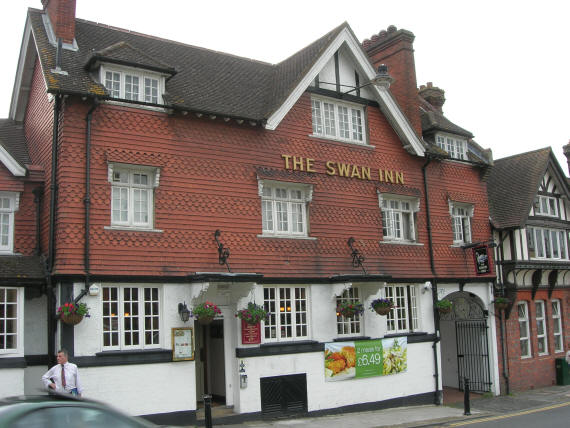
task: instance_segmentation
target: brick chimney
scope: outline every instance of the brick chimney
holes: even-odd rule
[[[563,152],[567,159],[568,168],[570,173],[570,140],[569,143],[564,146],[563,147]]]
[[[444,90],[437,87],[434,87],[432,82],[427,82],[427,85],[420,85],[419,95],[425,100],[432,106],[441,114],[443,114],[442,107],[445,102]]]
[[[73,43],[75,36],[75,22],[76,0],[42,0],[42,4],[50,19],[51,24],[56,37],[62,39],[64,43]]]
[[[417,86],[413,48],[413,43],[415,36],[409,31],[402,29],[398,30],[395,26],[391,25],[387,30],[383,30],[377,35],[372,36],[370,40],[365,40],[362,44],[364,49],[370,58],[372,63],[376,69],[382,64],[386,64],[394,81],[389,88],[403,111],[406,115],[419,136],[422,136],[421,122],[418,105],[417,90]]]

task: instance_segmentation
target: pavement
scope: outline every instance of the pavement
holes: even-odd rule
[[[314,417],[306,417],[290,419],[262,420],[251,421],[238,424],[220,425],[214,420],[213,427],[236,428],[293,428],[297,427],[320,428],[340,427],[344,428],[417,427],[429,427],[448,426],[453,423],[464,422],[496,416],[504,417],[505,414],[516,413],[559,405],[570,405],[570,385],[555,386],[514,393],[510,395],[493,397],[481,396],[470,401],[471,415],[465,415],[463,402],[446,405],[426,405],[394,408],[374,411],[354,412],[337,415]]]

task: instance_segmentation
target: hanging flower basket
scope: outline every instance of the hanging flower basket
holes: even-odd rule
[[[85,303],[81,303],[77,304],[72,302],[67,302],[60,306],[57,311],[57,314],[64,323],[70,325],[75,325],[81,322],[84,317],[89,317],[88,309],[89,309]]]
[[[214,317],[210,316],[201,316],[197,318],[199,324],[204,325],[208,325],[213,322]]]
[[[342,316],[346,318],[352,318],[358,314],[362,314],[364,310],[362,303],[356,301],[352,302],[347,301],[343,301],[337,305],[336,311],[338,316]]]
[[[439,313],[444,314],[450,313],[452,309],[452,305],[453,305],[451,301],[447,299],[444,299],[437,301],[435,306],[439,312]]]
[[[74,314],[70,314],[64,315],[66,314],[61,314],[60,319],[66,324],[71,325],[75,325],[79,323],[83,320],[83,316],[75,313]]]
[[[503,297],[497,297],[493,302],[494,305],[496,310],[503,310],[508,308],[510,302],[509,301],[509,300]]]
[[[192,309],[192,315],[196,318],[201,325],[206,325],[210,324],[213,320],[215,316],[221,314],[221,310],[212,302],[207,301],[199,304]]]
[[[390,312],[393,308],[393,303],[391,299],[387,298],[377,298],[379,299],[375,299],[371,302],[370,309],[376,312],[377,314],[382,315],[386,315],[390,313]]]
[[[247,324],[254,325],[258,324],[261,321],[267,319],[268,313],[263,306],[258,305],[252,302],[249,302],[247,308],[240,310],[236,313],[236,317],[237,317],[246,322]]]

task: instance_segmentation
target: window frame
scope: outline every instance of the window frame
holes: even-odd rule
[[[455,135],[443,133],[437,133],[435,137],[435,142],[438,147],[448,153],[451,158],[457,160],[468,160],[467,153],[468,153],[467,144],[467,139],[459,137]]]
[[[418,289],[417,285],[411,284],[389,284],[384,287],[383,293],[384,297],[392,299],[395,307],[386,315],[386,333],[391,334],[412,333],[420,329],[420,317],[418,299]],[[406,327],[402,327],[402,322],[406,323]],[[399,305],[404,300],[404,306]]]
[[[553,329],[553,344],[555,353],[559,353],[564,352],[564,333],[562,319],[562,307],[560,299],[552,299],[551,302],[552,313]],[[561,346],[557,347],[557,338],[560,345]]]
[[[163,339],[162,329],[163,323],[163,295],[161,287],[148,284],[147,285],[125,284],[107,284],[102,286],[100,302],[101,314],[101,350],[106,351],[116,350],[120,351],[150,349],[157,349],[161,347],[161,343]],[[125,317],[124,308],[125,303],[133,302],[133,300],[125,300],[125,296],[124,289],[138,289],[138,298],[137,302],[138,310],[138,331],[138,335],[139,343],[135,345],[129,345],[125,344],[125,334],[127,331],[125,327]],[[144,295],[145,289],[150,289],[152,294],[153,289],[157,289],[158,316],[153,313],[147,314],[145,306],[147,302]],[[145,344],[146,331],[156,332],[157,329],[158,343]],[[115,331],[118,335],[118,345],[105,345],[105,334],[111,336]],[[105,300],[105,289],[117,289],[117,300]],[[116,302],[118,311],[115,317],[111,312],[112,308],[109,308],[110,315],[106,315],[105,307],[105,303],[111,303]],[[145,322],[148,316],[151,320],[151,324],[153,318],[158,318],[158,327],[154,328],[151,326],[150,331],[145,327]],[[112,317],[117,319],[117,328],[106,330],[105,323],[106,319],[109,319],[109,325],[112,326]],[[152,304],[156,301],[151,297],[151,312],[152,310]]]
[[[263,286],[263,304],[264,308],[269,314],[267,319],[263,321],[262,334],[262,339],[263,343],[273,343],[310,340],[310,300],[309,287],[302,285],[280,285],[278,286]],[[282,330],[288,326],[291,326],[291,335],[287,336],[282,336]],[[286,306],[281,306],[281,303],[286,304],[289,299],[291,303],[290,310],[276,311],[282,308],[286,309]],[[283,321],[289,311],[290,316],[289,323]],[[305,329],[305,335],[298,334],[298,328]],[[281,289],[286,295],[289,290],[289,298],[282,297]],[[275,337],[271,337],[272,328],[275,332]],[[297,298],[296,290],[300,290],[299,298]],[[301,305],[300,311],[297,306],[298,300]],[[304,311],[301,303],[304,301]],[[270,302],[274,302],[273,306]]]
[[[528,258],[532,259],[563,260],[568,260],[568,250],[566,230],[531,226],[527,226],[526,231]],[[558,257],[554,257],[553,232],[556,239]],[[565,257],[561,257],[563,252]],[[539,241],[541,245],[538,245]]]
[[[155,205],[154,190],[159,184],[160,170],[155,167],[121,164],[114,163],[108,165],[108,180],[111,186],[110,191],[110,224],[111,228],[124,228],[138,230],[151,230],[154,228],[155,216]],[[114,212],[115,190],[127,189],[127,221],[114,220]],[[135,215],[136,193],[142,190],[146,191],[147,198],[146,205],[148,220],[145,222],[135,221]],[[136,175],[147,175],[147,184],[135,183],[134,179]],[[128,178],[128,182],[123,182],[115,180],[116,174],[126,174]]]
[[[399,195],[387,194],[378,193],[382,221],[382,239],[387,242],[410,243],[417,243],[418,238],[417,221],[417,215],[420,205],[419,198]],[[397,236],[395,225],[397,222],[395,217],[399,217],[400,228],[400,236]],[[406,227],[404,225],[406,217],[407,213],[407,223],[408,237],[405,236]],[[384,207],[384,205],[393,205],[391,203],[398,204],[398,207]],[[402,208],[403,203],[408,205],[407,209]]]
[[[345,317],[337,313],[336,321],[337,331],[337,337],[343,337],[358,336],[363,335],[363,326],[364,314],[356,314],[352,317]],[[353,302],[351,303],[361,302],[360,291],[359,287],[350,287],[345,289],[340,296],[336,296],[336,299],[335,308],[342,302]]]
[[[261,226],[262,232],[260,236],[265,237],[292,238],[309,238],[309,204],[312,200],[313,190],[312,186],[304,184],[273,181],[269,180],[258,180],[258,192],[261,202]],[[278,230],[282,221],[281,213],[284,211],[277,208],[283,204],[286,206],[286,218],[287,230]],[[280,197],[276,194],[278,190],[285,190],[288,197]],[[298,206],[300,206],[302,219],[300,223],[294,219],[299,217]],[[295,224],[301,224],[303,230],[300,232],[295,230]],[[291,197],[292,192],[300,192],[300,198]],[[270,221],[272,224],[272,229],[267,229],[266,226]],[[267,218],[270,210],[271,219]],[[269,203],[271,210],[266,209]],[[269,188],[270,195],[266,195]]]
[[[165,75],[158,73],[131,67],[105,64],[100,67],[100,72],[99,76],[100,82],[107,90],[111,99],[129,102],[130,101],[145,103],[153,105],[164,105],[163,95],[165,91]],[[127,85],[127,76],[138,78],[138,90],[136,99],[127,97],[126,91]],[[119,83],[118,96],[114,96],[112,92],[116,90],[107,88],[107,81],[106,76],[107,72],[119,74]],[[156,102],[146,100],[146,79],[156,80],[157,86]]]
[[[541,195],[536,195],[533,202],[534,210],[534,215],[546,216],[551,217],[559,217],[559,199],[555,197],[551,196]],[[546,211],[543,211],[543,203],[545,201]],[[554,213],[551,212],[554,206]],[[552,206],[551,204],[552,200],[554,202]]]
[[[24,332],[23,327],[23,308],[24,304],[23,295],[23,288],[19,287],[5,286],[0,286],[0,290],[4,291],[0,295],[0,305],[4,305],[4,316],[0,318],[0,323],[4,323],[4,327],[3,331],[0,335],[4,337],[4,344],[2,348],[0,348],[0,355],[17,354],[22,352],[23,336]],[[10,348],[6,348],[6,335],[15,336],[15,347]],[[15,305],[15,317],[7,317],[7,304]],[[15,291],[16,302],[7,302],[8,290]],[[9,333],[7,330],[7,321],[9,320],[15,322],[15,327]]]
[[[548,355],[548,334],[546,312],[546,308],[545,301],[541,300],[537,300],[535,303],[535,318],[536,326],[537,348],[537,353],[539,356]],[[544,352],[540,352],[540,346],[542,340]],[[539,307],[543,308],[542,309],[542,314],[543,315],[539,316]],[[541,334],[540,332],[539,325],[542,325],[543,330]]]
[[[322,138],[362,145],[368,145],[366,126],[366,111],[363,105],[320,96],[311,96],[312,137]],[[341,136],[341,132],[347,132],[350,137]],[[341,121],[341,116],[346,118],[346,121]],[[332,107],[332,122],[330,111],[331,105]],[[341,123],[345,124],[342,131],[341,130]],[[341,113],[342,108],[347,111]],[[318,108],[315,106],[318,102]]]
[[[521,359],[526,358],[532,358],[532,344],[530,338],[530,327],[529,306],[526,301],[522,301],[517,303],[517,311],[519,327],[519,339],[521,355]],[[522,343],[526,341],[528,352],[527,354],[523,355],[522,350]],[[525,322],[526,326],[525,337],[522,333],[521,322]],[[524,316],[521,316],[520,308],[523,308]]]
[[[469,203],[457,202],[449,200],[449,211],[451,218],[451,224],[453,244],[458,246],[471,243],[473,239],[472,232],[472,220],[474,213],[474,205]],[[459,231],[461,232],[461,239],[456,239],[459,235],[457,227],[458,227],[458,222],[460,227]],[[464,210],[463,215],[455,212],[459,210]],[[466,240],[466,229],[469,235],[468,240]]]
[[[19,209],[19,192],[14,192],[0,191],[0,254],[13,254],[14,250],[15,230],[15,214]],[[8,208],[3,207],[3,203],[2,200],[8,200],[9,206]],[[7,225],[7,235],[2,234],[2,229]],[[2,244],[3,236],[6,236],[6,244]]]

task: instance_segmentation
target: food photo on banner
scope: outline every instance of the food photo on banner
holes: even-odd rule
[[[324,355],[325,381],[334,381],[388,375],[407,371],[407,337],[402,337],[359,341],[325,343]]]

